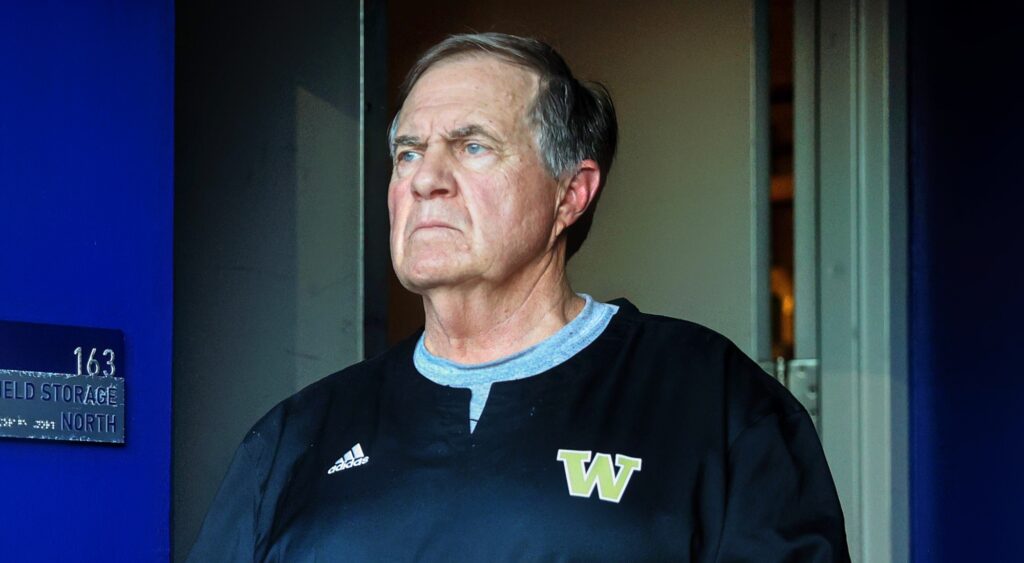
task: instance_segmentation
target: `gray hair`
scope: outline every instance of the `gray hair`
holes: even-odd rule
[[[528,114],[545,167],[554,178],[564,178],[575,173],[582,160],[592,159],[597,162],[601,175],[597,196],[580,219],[567,229],[566,259],[570,258],[579,249],[589,232],[596,206],[614,159],[618,134],[615,110],[607,89],[602,84],[577,80],[562,57],[549,45],[539,40],[497,33],[451,35],[424,53],[410,70],[400,90],[399,109],[416,83],[430,67],[444,60],[461,56],[484,55],[523,67],[536,73],[540,80],[539,91]],[[400,109],[392,121],[389,133],[389,146],[393,156],[396,150],[395,141],[400,114]]]

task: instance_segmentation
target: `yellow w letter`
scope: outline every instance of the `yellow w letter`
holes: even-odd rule
[[[641,471],[642,459],[619,454],[615,454],[615,466],[619,467],[617,473],[613,470],[611,454],[597,453],[591,463],[592,451],[586,451],[559,449],[555,458],[563,463],[570,496],[590,497],[596,485],[600,500],[618,503],[622,496],[634,471]],[[590,461],[589,468],[585,465]]]

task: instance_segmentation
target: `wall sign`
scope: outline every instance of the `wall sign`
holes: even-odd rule
[[[0,321],[0,437],[123,444],[125,439],[124,344],[123,332],[116,330]]]

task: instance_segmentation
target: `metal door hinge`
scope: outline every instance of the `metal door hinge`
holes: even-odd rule
[[[820,407],[819,398],[820,380],[819,363],[818,359],[794,359],[790,360],[780,357],[773,361],[770,360],[759,362],[763,369],[783,384],[805,408],[810,416],[816,428],[819,428]]]

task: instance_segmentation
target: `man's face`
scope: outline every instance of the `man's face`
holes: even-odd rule
[[[403,105],[395,138],[397,147],[388,198],[391,229],[390,241],[394,268],[404,286],[418,292],[440,287],[500,286],[531,265],[541,262],[555,241],[555,221],[559,184],[545,169],[526,116],[538,88],[538,77],[522,68],[488,57],[464,57],[438,63],[419,78]]]

